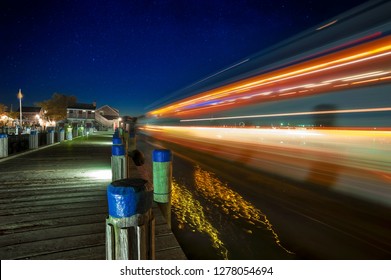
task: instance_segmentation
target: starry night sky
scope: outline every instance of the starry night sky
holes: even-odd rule
[[[32,106],[37,102],[49,99],[54,92],[76,96],[81,103],[97,102],[98,107],[107,104],[120,110],[121,115],[137,116],[145,112],[147,106],[178,90],[273,44],[323,22],[365,1],[353,0],[336,1],[318,0],[271,1],[251,0],[208,0],[171,1],[123,0],[49,0],[37,1],[3,0],[0,5],[0,51],[2,58],[0,62],[0,102],[16,110],[18,106],[17,92],[20,87],[24,95],[23,105]]]

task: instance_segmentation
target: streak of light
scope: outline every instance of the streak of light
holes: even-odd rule
[[[294,129],[219,127],[181,126],[158,126],[162,129],[161,133],[152,131],[150,135],[157,139],[174,143],[219,157],[255,169],[259,169],[276,175],[325,187],[331,190],[362,199],[391,206],[390,170],[391,162],[391,129],[342,128],[334,129]],[[148,125],[144,131],[148,132]]]
[[[347,81],[356,80],[364,78],[372,77],[377,76],[388,74],[390,72],[380,71],[376,71],[374,72],[366,73],[358,75],[353,75],[355,76],[347,77],[340,80],[344,81]]]
[[[232,98],[239,93],[274,84],[284,82],[294,81],[302,77],[310,78],[308,76],[333,70],[359,64],[391,55],[391,47],[388,36],[375,42],[367,43],[362,46],[355,47],[353,50],[344,50],[339,53],[316,59],[313,61],[309,61],[284,69],[261,75],[205,92],[165,107],[153,111],[148,114],[153,115],[157,115],[168,114],[191,104],[196,104],[200,102],[199,106],[208,106],[202,102],[210,100],[218,101],[219,98],[230,96]],[[318,85],[321,86],[329,82],[343,79],[339,78],[337,79],[329,80]],[[283,90],[287,90],[298,87],[300,86],[291,86]]]
[[[212,243],[212,246],[219,251],[219,253],[224,259],[228,259],[228,251],[224,244],[220,239],[220,235],[218,231],[206,218],[204,209],[198,200],[183,186],[179,186],[177,182],[173,181],[172,184],[172,207],[174,214],[175,214],[179,224],[179,228],[183,228],[186,224],[195,231],[208,235]]]
[[[203,79],[197,82],[192,84],[191,86],[190,84],[190,87],[200,83],[213,77],[222,73],[238,66],[249,61],[251,59],[247,58],[249,59],[246,59],[233,65],[226,68],[218,72]]]
[[[353,82],[352,84],[360,84],[364,83],[375,82],[380,80],[380,78],[376,78],[378,79],[372,79],[360,81]],[[391,76],[386,76],[388,77],[383,77],[383,79],[387,79],[391,78]]]
[[[179,121],[181,122],[189,122],[202,121],[223,120],[236,119],[259,118],[275,117],[286,116],[292,116],[309,115],[330,114],[347,113],[378,112],[387,111],[391,111],[391,107],[385,107],[381,108],[373,108],[353,109],[337,110],[315,111],[298,112],[292,113],[282,113],[270,114],[250,115],[238,116],[216,117],[207,118],[189,119],[183,119]]]
[[[244,199],[240,194],[232,190],[212,173],[202,169],[198,166],[196,166],[195,173],[195,181],[197,190],[205,197],[213,201],[214,205],[222,210],[226,214],[231,216],[231,218],[244,220],[248,225],[267,230],[271,233],[276,244],[289,254],[294,254],[294,253],[285,248],[281,243],[280,239],[266,215],[256,208],[249,202]],[[247,233],[251,234],[252,230],[247,230]]]
[[[290,92],[282,94],[277,95],[279,96],[283,96],[292,95],[298,92],[296,91],[292,92]]]
[[[368,83],[372,82],[379,81],[379,79],[368,79],[370,80],[366,80],[354,82],[351,84],[359,84]]]
[[[302,87],[309,88],[313,88],[323,86],[331,84],[329,83],[321,82],[323,83],[315,84],[311,84],[305,85]]]
[[[349,83],[345,83],[345,84],[334,85],[333,87],[337,88],[338,87],[343,87],[351,85]]]
[[[336,23],[338,20],[333,20],[335,21],[332,21],[316,29],[316,30],[320,30],[330,26]]]

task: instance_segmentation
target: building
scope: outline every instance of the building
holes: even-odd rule
[[[67,107],[67,123],[73,126],[74,127],[82,127],[91,128],[95,126],[95,116],[96,104],[95,102],[91,104],[81,103],[77,103],[73,105]]]
[[[97,109],[96,108],[96,113],[95,118],[99,125],[99,129],[102,130],[111,129],[115,130],[119,126],[120,118],[119,110],[115,109],[108,105],[105,105],[101,107]]]
[[[23,125],[24,127],[35,126],[40,126],[42,121],[40,120],[43,118],[44,114],[44,112],[42,108],[40,107],[36,107],[22,106],[22,119]],[[20,109],[18,109],[18,112],[20,112]]]
[[[96,110],[96,104],[94,101],[92,104],[84,103],[78,103],[71,105],[67,107],[67,118],[65,121],[67,124],[75,128],[76,127],[95,128],[99,130],[109,130],[114,129],[118,127],[121,119],[119,114],[119,110],[113,108],[108,105],[103,106]]]

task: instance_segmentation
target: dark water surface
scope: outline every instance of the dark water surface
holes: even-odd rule
[[[170,148],[174,154],[173,165],[172,221],[173,231],[189,259],[295,259],[295,255],[289,248],[284,245],[278,233],[272,223],[264,212],[243,196],[238,188],[217,175],[205,165],[185,155],[180,147],[174,147],[150,138],[144,138],[143,141],[138,140],[138,149],[144,153],[147,165],[151,163],[151,155],[154,148]]]

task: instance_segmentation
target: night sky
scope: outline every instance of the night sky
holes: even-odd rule
[[[133,0],[58,0],[34,1],[4,0],[0,2],[0,51],[2,58],[0,62],[0,102],[17,111],[18,105],[17,93],[20,87],[24,95],[23,105],[32,106],[37,102],[49,99],[54,92],[76,96],[81,103],[97,102],[98,107],[107,104],[120,110],[121,115],[137,116],[147,111],[147,106],[174,92],[273,44],[323,22],[365,1],[352,0],[334,1],[322,0],[304,1],[218,0],[161,1]]]

